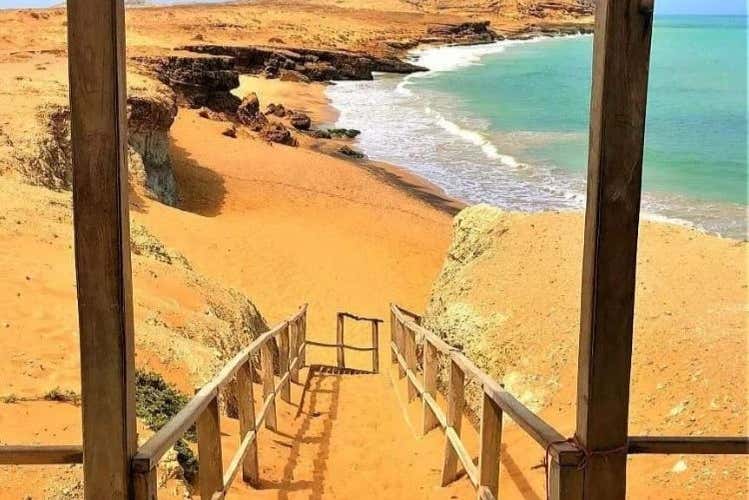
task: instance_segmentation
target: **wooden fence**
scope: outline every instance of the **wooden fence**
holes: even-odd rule
[[[412,401],[419,396],[423,402],[423,434],[439,426],[444,430],[446,439],[441,484],[445,486],[457,478],[457,466],[459,460],[477,491],[479,499],[497,499],[499,495],[499,468],[503,413],[507,415],[545,451],[544,461],[547,467],[547,497],[551,499],[583,499],[583,473],[589,456],[574,438],[566,438],[511,395],[497,382],[477,367],[462,353],[422,326],[420,316],[391,304],[391,362],[398,365],[399,378],[407,377],[408,400]],[[749,454],[749,437],[670,437],[630,436],[623,453],[680,454]],[[479,463],[477,467],[461,440],[461,419],[464,407],[464,385],[468,376],[483,387],[483,400],[481,413]],[[438,405],[436,398],[440,353],[450,361],[446,414]],[[423,342],[422,378],[418,378],[417,344]]]
[[[337,368],[346,369],[345,354],[346,349],[365,352],[371,351],[372,355],[372,373],[379,373],[379,325],[383,320],[375,318],[362,317],[346,312],[338,312],[337,317],[336,344],[311,341],[307,341],[307,345],[313,346],[337,348]],[[344,338],[345,322],[346,318],[360,322],[369,322],[371,325],[371,347],[361,347],[345,344]]]
[[[231,360],[214,379],[197,392],[187,405],[164,426],[139,448],[131,463],[136,500],[149,500],[157,498],[157,466],[159,461],[192,426],[196,425],[198,446],[200,495],[203,500],[215,500],[223,498],[241,467],[243,480],[257,487],[259,477],[257,435],[263,425],[268,429],[276,430],[276,398],[279,394],[282,400],[290,402],[290,381],[298,382],[298,371],[305,363],[307,305],[293,316],[260,336]],[[219,406],[218,401],[219,389],[236,378],[237,384],[237,393],[240,429],[240,445],[226,471],[223,471]],[[252,374],[252,357],[259,353],[261,358],[263,383],[263,404],[259,414],[255,414]],[[278,360],[280,381],[275,382],[273,359],[270,343],[273,339],[277,340],[279,353]]]

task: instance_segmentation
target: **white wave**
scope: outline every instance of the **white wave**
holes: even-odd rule
[[[515,158],[509,155],[501,154],[493,143],[487,139],[479,132],[463,128],[457,124],[445,118],[440,114],[433,111],[428,106],[425,110],[427,114],[433,114],[436,118],[436,123],[439,127],[453,135],[459,137],[465,141],[479,147],[487,158],[494,160],[498,160],[504,165],[511,168],[517,168],[521,165]]]

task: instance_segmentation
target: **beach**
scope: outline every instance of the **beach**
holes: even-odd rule
[[[225,135],[229,121],[181,104],[168,132],[168,150],[179,199],[172,207],[131,188],[130,215],[134,225],[143,226],[164,247],[183,256],[193,272],[246,294],[271,326],[308,302],[310,337],[324,342],[335,339],[335,314],[342,311],[386,319],[391,302],[422,313],[426,307],[453,240],[453,218],[468,201],[451,193],[425,170],[411,169],[409,162],[388,162],[368,149],[366,121],[361,124],[362,138],[325,140],[294,131],[296,147],[268,142],[246,127],[237,126],[235,137]],[[672,224],[642,221],[638,291],[648,304],[638,303],[635,363],[647,364],[648,370],[636,370],[632,425],[638,433],[746,435],[747,243]],[[0,232],[8,243],[0,246],[0,273],[6,284],[0,292],[1,329],[0,441],[4,443],[74,443],[80,439],[80,408],[71,403],[44,399],[53,387],[80,393],[70,192],[29,185],[8,169],[0,178]],[[417,38],[430,23],[460,21],[475,14],[459,9],[452,13],[416,12],[410,4],[386,0],[362,10],[353,2],[330,3],[321,0],[300,5],[276,4],[135,9],[129,11],[129,52],[138,55],[158,55],[200,37],[214,43],[249,44],[278,38],[289,44],[366,50],[374,54],[408,54],[382,42]],[[524,213],[511,210],[506,221],[510,244],[473,283],[504,290],[503,295],[477,296],[487,308],[513,311],[524,335],[569,346],[575,343],[583,215],[580,207]],[[138,255],[133,279],[138,367],[158,372],[186,393],[207,379],[216,361],[213,351],[168,329],[210,314],[193,289],[194,278],[176,279],[173,268]],[[0,42],[0,62],[7,91],[0,98],[0,121],[4,137],[33,114],[47,94],[64,101],[66,88],[63,15],[51,10],[36,32],[24,28],[30,14],[0,13],[0,23],[18,36]],[[677,456],[632,459],[629,485],[635,498],[704,498],[712,492],[734,498],[746,493],[747,460],[728,457],[687,459]],[[303,426],[289,405],[280,411],[289,436],[262,438],[266,498],[347,498],[365,497],[367,489],[351,490],[346,473],[323,480],[305,470],[321,460],[311,444],[294,451],[301,475],[311,486],[286,494],[292,476],[290,440]],[[332,127],[352,110],[334,107],[336,92],[360,83],[309,83],[242,75],[233,93],[241,98],[254,91],[263,110],[271,102],[309,115],[314,130]],[[521,432],[510,424],[507,429],[502,488],[506,498],[544,498],[545,479],[539,450],[527,447]],[[80,494],[80,468],[0,467],[3,498],[68,496]],[[445,498],[475,495],[466,477],[449,488],[438,489],[437,463],[404,471],[383,462],[378,480],[394,481],[393,497]],[[522,361],[546,377],[564,381],[558,394],[538,410],[566,434],[573,429],[574,356],[555,364],[531,351]],[[334,454],[332,469],[358,463],[362,438],[354,432],[332,435]],[[410,463],[442,452],[443,440],[433,435],[393,458],[393,463]],[[517,312],[541,295],[548,306],[547,313]],[[334,352],[311,348],[306,356],[318,362],[334,362]],[[527,21],[495,15],[493,25],[517,29]],[[172,478],[160,498],[182,498],[183,488]],[[367,398],[346,401],[349,414],[367,413]],[[373,157],[356,159],[339,153],[343,144]],[[684,387],[690,380],[707,386],[685,396]],[[380,353],[388,353],[389,333],[380,334]],[[404,152],[403,136],[386,138]],[[366,367],[368,356],[352,356],[351,362]],[[368,332],[355,332],[352,342],[366,342]],[[390,393],[377,387],[373,397],[387,398]],[[4,141],[4,165],[13,164]],[[236,420],[225,418],[227,430],[236,427]],[[396,425],[399,413],[382,425]],[[234,493],[251,493],[244,485]]]

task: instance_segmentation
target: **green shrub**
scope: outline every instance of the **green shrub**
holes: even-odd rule
[[[50,401],[67,402],[71,403],[75,405],[80,405],[80,395],[74,391],[70,390],[63,390],[58,387],[56,387],[44,394],[44,400]]]
[[[145,422],[148,427],[154,431],[158,431],[188,403],[188,397],[166,382],[161,375],[151,372],[138,371],[136,373],[136,415]],[[179,439],[174,447],[177,454],[177,460],[183,470],[183,477],[188,483],[192,483],[197,476],[198,462],[194,454],[187,444],[184,439],[195,442],[196,438],[194,425],[185,434],[183,439]]]

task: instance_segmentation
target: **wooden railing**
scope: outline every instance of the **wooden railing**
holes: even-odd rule
[[[311,341],[307,341],[307,345],[313,346],[337,348],[337,368],[346,369],[345,354],[346,349],[366,352],[371,350],[372,356],[372,373],[379,373],[379,325],[383,320],[375,318],[362,317],[346,312],[339,312],[337,315],[336,344]],[[354,346],[345,344],[344,338],[345,322],[345,318],[360,322],[367,322],[371,323],[371,347],[364,347]]]
[[[138,449],[131,465],[134,481],[136,500],[149,500],[157,498],[157,466],[159,461],[175,444],[190,427],[196,424],[198,447],[199,468],[198,475],[200,495],[203,500],[223,498],[241,467],[243,480],[257,487],[259,477],[257,435],[262,426],[272,430],[276,430],[276,397],[280,394],[282,400],[290,402],[290,381],[297,382],[299,369],[305,365],[306,329],[306,319],[307,305],[292,317],[264,333],[229,361],[214,379],[198,391],[185,407]],[[228,383],[236,377],[240,430],[240,445],[226,471],[223,471],[218,397],[220,388]],[[255,414],[252,374],[252,357],[259,352],[261,356],[263,381],[263,404],[259,414]],[[269,344],[274,338],[278,341],[279,383],[275,383],[272,351]]]
[[[547,467],[547,497],[551,499],[582,499],[582,481],[587,455],[575,438],[566,438],[511,395],[500,384],[478,368],[464,355],[430,331],[421,326],[421,317],[395,305],[391,305],[391,361],[398,364],[399,378],[406,377],[409,402],[420,396],[423,402],[423,434],[437,427],[444,429],[446,440],[442,476],[443,487],[457,478],[457,464],[459,460],[478,493],[478,499],[498,499],[500,449],[502,437],[502,417],[505,413],[545,451],[544,463]],[[629,436],[627,448],[615,452],[630,454],[749,454],[749,437],[669,437]],[[481,415],[479,463],[477,468],[460,438],[464,399],[464,385],[466,377],[471,377],[483,387],[483,398]],[[436,402],[439,353],[450,359],[449,381],[447,385],[448,408],[446,415]],[[417,343],[420,339],[423,343],[423,380],[418,379]]]

